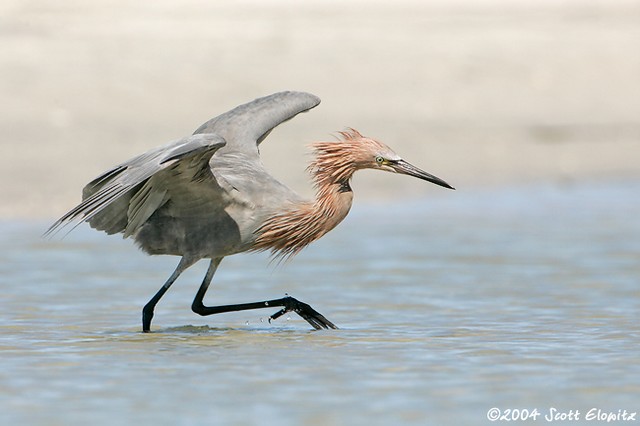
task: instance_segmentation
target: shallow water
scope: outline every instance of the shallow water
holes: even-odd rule
[[[151,334],[140,333],[140,310],[176,266],[176,257],[146,257],[129,242],[81,227],[64,239],[41,240],[46,223],[2,223],[0,317],[0,419],[2,424],[155,424],[166,425],[227,424],[307,425],[484,424],[489,408],[540,410],[536,423],[544,423],[550,408],[580,411],[582,421],[590,409],[640,411],[640,325],[640,181],[589,186],[525,187],[502,190],[435,192],[431,199],[392,207],[383,204],[357,205],[344,224],[284,267],[269,266],[265,255],[239,255],[224,259],[206,301],[215,304],[263,300],[289,293],[309,303],[342,328],[335,331],[313,331],[295,315],[268,323],[269,310],[200,317],[190,312],[190,303],[207,266],[203,261],[184,274],[157,307]]]

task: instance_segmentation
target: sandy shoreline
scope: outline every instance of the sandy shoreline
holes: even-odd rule
[[[549,3],[473,2],[329,3],[318,1],[295,4],[282,1],[256,2],[124,2],[41,2],[6,1],[0,8],[0,78],[0,127],[3,137],[0,146],[0,218],[54,218],[77,203],[82,185],[105,169],[140,152],[188,134],[211,117],[258,96],[286,89],[310,91],[323,99],[321,106],[275,130],[263,147],[265,161],[276,175],[301,192],[311,193],[304,171],[307,160],[305,145],[349,126],[388,143],[408,160],[462,188],[542,181],[578,181],[586,179],[640,179],[640,2],[577,2]],[[403,178],[363,172],[354,185],[360,198],[432,195],[437,189]]]

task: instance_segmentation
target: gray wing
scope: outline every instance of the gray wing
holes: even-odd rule
[[[286,91],[259,98],[235,108],[223,114],[208,121],[199,127],[194,133],[198,134],[205,133],[214,133],[223,137],[228,144],[224,151],[240,151],[246,154],[257,154],[257,147],[268,135],[278,125],[293,118],[298,114],[309,110],[320,104],[320,99],[313,94],[302,92]]]
[[[167,201],[166,190],[159,190],[148,184],[150,180],[159,181],[169,179],[187,185],[195,181],[201,181],[209,178],[213,181],[209,162],[214,153],[227,143],[222,137],[211,133],[190,136],[149,151],[121,164],[99,176],[83,188],[83,201],[57,221],[46,231],[45,235],[51,235],[70,223],[88,222],[94,228],[112,234],[124,231],[125,237],[131,235],[159,208]],[[184,179],[176,179],[175,175],[179,175]]]

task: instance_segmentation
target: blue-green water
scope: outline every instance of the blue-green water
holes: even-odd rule
[[[3,222],[0,246],[0,423],[19,425],[121,424],[150,425],[365,425],[486,424],[489,408],[537,410],[543,414],[530,423],[545,423],[550,409],[579,411],[583,423],[589,410],[640,412],[640,182],[551,187],[547,186],[437,193],[428,199],[393,205],[356,203],[352,214],[338,228],[285,266],[269,266],[265,255],[240,255],[224,259],[205,301],[210,305],[262,300],[290,294],[311,304],[342,329],[316,332],[293,314],[270,324],[265,320],[274,310],[197,317],[189,307],[207,265],[203,261],[184,274],[158,305],[151,334],[140,333],[140,310],[176,266],[177,257],[146,257],[129,241],[81,227],[64,239],[41,240],[46,223]]]

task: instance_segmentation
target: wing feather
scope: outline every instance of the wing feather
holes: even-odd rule
[[[125,236],[129,236],[137,230],[165,201],[165,194],[161,191],[154,191],[150,186],[145,190],[145,186],[150,178],[169,170],[179,168],[182,172],[195,176],[210,172],[209,161],[212,155],[227,143],[220,136],[213,134],[201,134],[187,137],[147,152],[115,167],[96,178],[83,189],[83,201],[59,219],[44,234],[51,235],[70,224],[75,223],[74,227],[83,222],[89,222],[92,227],[110,234],[125,231]]]
[[[134,235],[159,208],[178,215],[197,214],[210,211],[210,203],[217,203],[223,199],[221,192],[246,190],[253,195],[252,189],[243,188],[236,178],[254,175],[256,170],[263,171],[258,158],[258,146],[276,126],[320,104],[320,98],[308,93],[287,91],[269,95],[239,106],[206,122],[195,131],[194,135],[149,151],[111,169],[96,178],[84,187],[82,202],[56,221],[44,234],[51,235],[71,224],[77,225],[88,221],[91,227],[111,234],[123,232],[125,237]],[[210,162],[215,152],[224,147],[220,153]],[[194,188],[202,183],[207,187]],[[280,184],[284,191],[291,192]]]
[[[235,108],[206,122],[197,129],[193,134],[214,133],[223,137],[228,143],[226,151],[240,151],[244,153],[257,154],[257,147],[275,127],[293,118],[300,113],[308,111],[320,103],[320,99],[315,95],[303,92],[286,91],[259,98]]]

